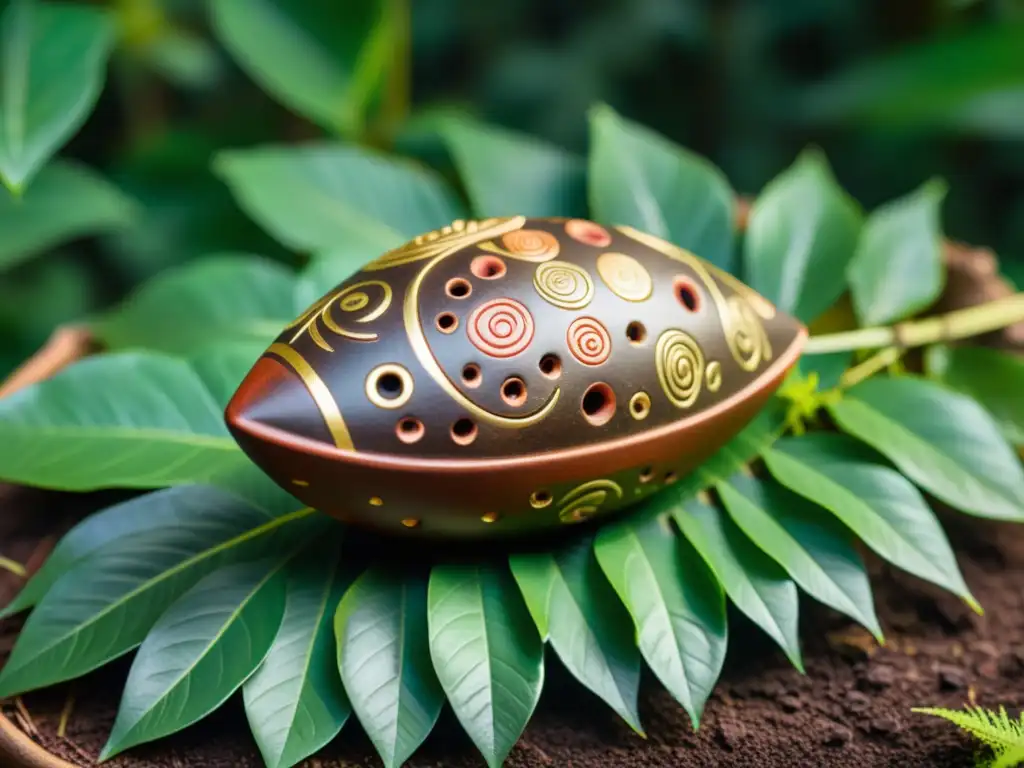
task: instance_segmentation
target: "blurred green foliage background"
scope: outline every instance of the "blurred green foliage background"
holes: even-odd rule
[[[1024,286],[1024,1],[1012,0],[528,0],[124,0],[64,2],[101,13],[110,29],[97,31],[91,55],[100,80],[92,84],[73,58],[19,78],[44,32],[18,15],[38,0],[0,1],[0,159],[8,185],[17,130],[12,125],[25,81],[45,102],[83,77],[82,91],[96,90],[50,149],[63,159],[26,183],[20,197],[0,190],[0,308],[0,376],[38,348],[55,325],[90,315],[160,270],[206,253],[257,253],[298,264],[304,255],[287,253],[243,214],[211,164],[219,150],[333,137],[417,156],[445,169],[449,164],[431,127],[455,111],[542,137],[580,155],[587,150],[586,110],[600,101],[718,163],[740,192],[754,194],[810,143],[824,149],[841,184],[868,208],[908,192],[932,176],[943,177],[951,187],[944,208],[947,235],[996,249],[1008,274]],[[71,26],[67,41],[73,50],[80,27]]]

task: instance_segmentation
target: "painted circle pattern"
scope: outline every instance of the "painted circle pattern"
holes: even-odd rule
[[[497,298],[484,303],[473,310],[469,317],[466,328],[469,339],[480,351],[492,357],[501,358],[513,357],[528,348],[534,336],[534,321],[528,309],[521,303],[509,298]]]
[[[662,333],[657,342],[655,356],[659,381],[668,399],[676,408],[688,408],[695,403],[700,393],[704,377],[705,359],[704,354],[697,342],[689,335],[679,330],[671,329]]]
[[[653,292],[653,281],[648,271],[634,258],[621,253],[607,252],[598,257],[596,265],[598,273],[602,280],[611,291],[624,300],[632,302],[641,302],[647,300]]]
[[[502,239],[503,246],[512,254],[523,259],[535,261],[544,261],[557,257],[560,250],[560,244],[556,237],[548,232],[540,230],[515,230],[504,235]]]
[[[611,242],[611,237],[607,230],[594,222],[582,219],[572,219],[566,223],[565,228],[566,232],[571,238],[587,245],[598,247],[607,247]]]
[[[535,270],[533,282],[538,294],[550,304],[564,309],[577,310],[586,307],[594,296],[594,286],[590,276],[584,269],[572,263],[563,261],[549,261],[539,265]]]
[[[592,317],[580,317],[573,321],[568,328],[566,337],[569,350],[578,361],[588,366],[599,366],[607,360],[611,352],[611,338],[605,326],[599,321]]]

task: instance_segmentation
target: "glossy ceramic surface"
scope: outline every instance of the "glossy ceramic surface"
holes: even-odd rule
[[[227,423],[245,451],[274,479],[304,502],[350,522],[409,534],[466,537],[518,534],[576,522],[631,504],[694,469],[755,416],[799,356],[807,331],[747,286],[686,251],[629,227],[605,228],[586,220],[510,218],[455,223],[385,254],[338,286],[287,327],[252,369],[227,409]]]

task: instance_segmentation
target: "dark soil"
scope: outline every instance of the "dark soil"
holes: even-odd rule
[[[642,740],[550,658],[548,682],[538,711],[507,764],[515,768],[547,766],[657,766],[772,767],[885,766],[943,768],[974,766],[974,746],[951,725],[910,712],[913,706],[960,706],[967,701],[1017,710],[1024,699],[1024,526],[997,524],[952,514],[942,516],[968,583],[987,611],[979,618],[956,599],[869,557],[879,613],[888,644],[879,649],[866,632],[829,610],[805,599],[801,624],[807,674],[801,676],[757,629],[738,614],[731,617],[731,642],[727,665],[698,732],[693,733],[682,710],[651,678],[644,681],[642,711],[649,738]],[[92,766],[113,721],[128,662],[124,660],[72,684],[25,696],[21,713],[12,701],[3,710],[51,751],[75,765]],[[108,762],[112,768],[256,768],[262,765],[236,698],[217,714],[183,733]],[[37,565],[60,532],[78,516],[111,500],[0,488],[0,553]],[[409,765],[413,766],[482,766],[481,762],[448,711],[435,732]],[[322,754],[307,763],[307,768],[352,768],[381,765],[354,719]],[[14,618],[1,627],[0,650],[7,654],[21,621]],[[8,574],[0,582],[0,600],[6,602],[17,588],[19,580]],[[68,712],[65,737],[56,735],[64,711]]]

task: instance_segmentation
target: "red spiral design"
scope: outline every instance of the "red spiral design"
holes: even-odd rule
[[[607,230],[594,222],[583,219],[572,219],[566,223],[565,228],[567,234],[578,242],[597,247],[607,247],[611,242],[611,236]]]
[[[505,358],[514,356],[524,351],[531,343],[534,333],[534,321],[528,309],[522,304],[510,298],[497,298],[489,301],[479,306],[470,314],[467,325],[467,333],[470,340],[480,351],[492,357]]]
[[[591,317],[579,317],[569,326],[566,337],[568,346],[574,357],[585,365],[596,366],[606,362],[611,352],[611,339],[607,330],[600,321]]]

